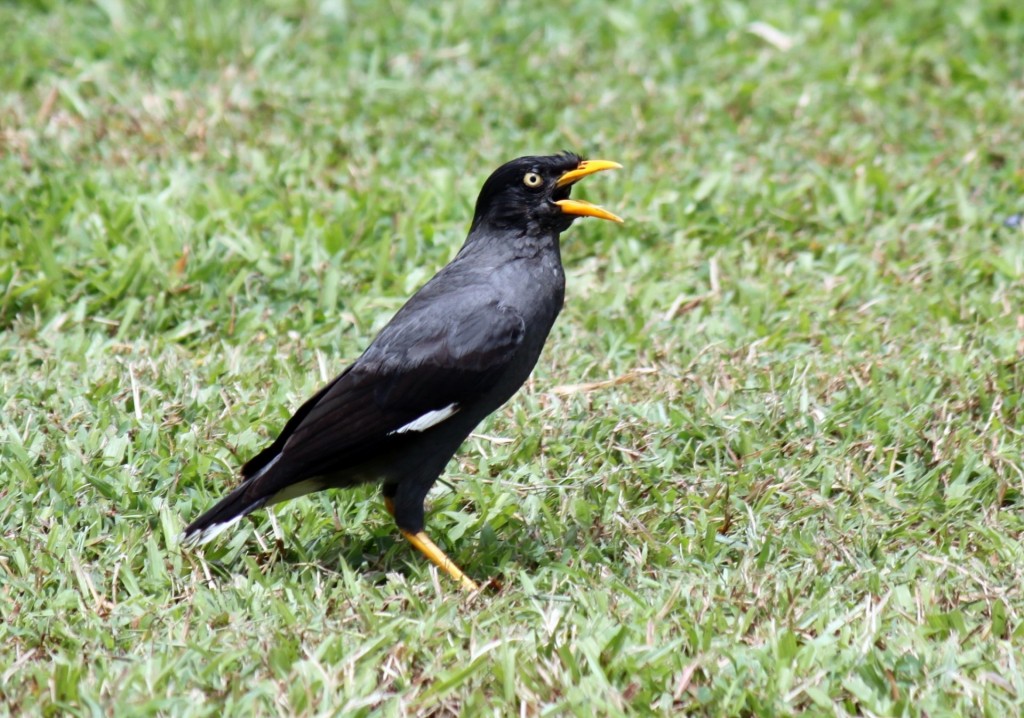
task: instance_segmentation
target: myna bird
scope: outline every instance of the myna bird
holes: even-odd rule
[[[242,467],[242,484],[184,529],[183,544],[206,543],[254,510],[319,490],[380,482],[386,508],[407,540],[466,589],[477,587],[424,532],[424,499],[441,472],[474,428],[520,389],[535,365],[563,302],[565,281],[558,238],[579,216],[623,221],[602,207],[568,197],[575,183],[588,175],[621,165],[567,154],[521,157],[498,168],[482,186],[467,239],[455,258],[412,296],[353,364],[301,406],[272,443]]]

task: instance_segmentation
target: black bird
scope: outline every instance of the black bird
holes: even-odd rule
[[[508,400],[529,377],[563,303],[565,281],[558,238],[578,216],[623,221],[606,209],[569,197],[573,183],[592,173],[620,167],[618,163],[565,154],[521,157],[498,168],[483,185],[466,241],[455,258],[419,290],[395,315],[356,361],[294,412],[275,441],[242,467],[242,484],[184,529],[182,544],[205,543],[256,509],[322,489],[345,488],[372,481],[380,481],[386,507],[407,540],[468,590],[478,588],[424,533],[424,498],[450,459],[477,424]]]

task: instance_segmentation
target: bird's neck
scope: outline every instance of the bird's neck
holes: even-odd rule
[[[536,227],[525,230],[496,229],[485,227],[475,227],[470,233],[458,256],[487,256],[500,261],[529,258],[553,257],[560,261],[559,233],[553,230],[539,231]]]

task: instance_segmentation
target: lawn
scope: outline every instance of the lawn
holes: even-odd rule
[[[0,715],[412,715],[1017,716],[1024,708],[1024,234],[1011,218],[1024,210],[1024,4],[1017,2],[709,2],[448,2],[39,0],[0,4],[0,514]],[[458,251],[486,175],[509,158],[564,149],[622,162],[626,169],[587,180],[576,193],[625,217],[626,225],[580,220],[563,237],[568,302],[529,384],[468,441],[429,498],[428,531],[473,578],[502,583],[470,597],[405,544],[372,487],[311,496],[257,514],[200,551],[181,551],[176,535],[237,480],[237,468],[278,432],[293,409],[356,356],[410,294]]]

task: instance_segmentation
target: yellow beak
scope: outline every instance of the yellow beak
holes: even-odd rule
[[[622,168],[620,164],[612,161],[600,160],[584,160],[576,169],[565,172],[556,182],[556,187],[561,188],[573,184],[588,175],[605,170]],[[555,202],[565,214],[594,217],[613,221],[619,223],[623,223],[622,219],[616,215],[598,206],[582,200],[570,199],[563,199]]]
[[[613,161],[599,160],[583,160],[576,169],[565,172],[556,183],[556,187],[560,188],[574,183],[588,175],[605,170],[616,169],[621,169],[622,165]]]
[[[624,223],[623,219],[601,207],[582,200],[566,199],[554,202],[561,207],[563,213],[578,216],[586,216],[609,220],[619,223]]]

